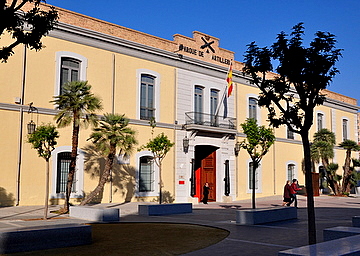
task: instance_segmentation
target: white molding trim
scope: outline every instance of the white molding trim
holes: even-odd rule
[[[71,193],[70,198],[82,198],[84,193],[83,188],[84,190],[84,158],[85,152],[79,149],[78,148],[77,154],[78,154],[76,162],[76,172],[75,176],[77,180],[76,185],[76,191],[75,193]],[[52,169],[51,171],[52,173],[50,197],[53,198],[65,198],[65,194],[63,193],[56,193],[56,189],[57,169],[57,164],[58,154],[64,152],[71,152],[72,147],[70,146],[62,146],[55,148],[52,152]]]
[[[56,51],[55,62],[55,75],[54,96],[58,96],[60,93],[60,88],[61,62],[61,58],[65,57],[68,58],[72,58],[80,61],[80,80],[82,81],[86,81],[87,79],[87,70],[88,62],[87,58],[79,54],[73,52],[65,51],[58,51],[57,53]]]

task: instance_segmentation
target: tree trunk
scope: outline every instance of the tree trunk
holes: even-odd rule
[[[252,162],[253,160],[252,168],[253,166],[252,175],[252,209],[256,209],[256,199],[255,201],[256,195],[256,189],[255,184],[256,186],[256,179],[255,181],[256,175],[256,170],[258,166],[257,161],[253,159]]]
[[[48,203],[49,187],[49,159],[46,159],[46,169],[45,186],[45,199],[44,216],[45,221],[48,217]]]
[[[334,175],[332,174],[328,168],[329,164],[329,163],[328,159],[322,159],[323,167],[325,168],[327,180],[331,189],[333,190],[334,195],[339,195],[340,193],[339,185],[335,179],[334,180]]]
[[[106,160],[105,169],[99,182],[96,188],[80,203],[81,206],[85,205],[92,201],[104,188],[104,187],[110,176],[110,171],[113,167],[114,158],[115,156],[116,148],[114,145],[110,145],[110,152]]]
[[[301,133],[301,135],[303,146],[304,153],[305,171],[305,183],[307,195],[307,202],[308,224],[308,236],[309,244],[315,244],[316,242],[316,234],[315,217],[314,200],[313,196],[312,173],[311,157],[310,150],[310,145],[308,135],[308,131]]]
[[[350,181],[350,177],[352,173],[352,171],[350,167],[351,163],[351,149],[347,149],[346,152],[346,156],[344,165],[343,169],[344,169],[343,179],[342,186],[342,193],[350,193],[351,187]]]
[[[77,149],[78,147],[78,139],[80,127],[79,126],[75,120],[78,118],[76,114],[74,114],[73,120],[73,124],[72,145],[71,157],[70,163],[68,177],[66,189],[66,196],[64,206],[64,211],[67,212],[69,211],[70,197],[71,192],[73,183],[74,176],[76,168]]]
[[[163,198],[162,193],[162,185],[163,187],[162,178],[162,164],[160,160],[159,161],[159,165],[158,163],[159,171],[159,180],[160,178],[159,187],[159,204],[162,204],[162,198],[163,200],[162,196]]]

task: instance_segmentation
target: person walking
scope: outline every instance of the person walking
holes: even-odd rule
[[[203,198],[202,202],[205,204],[209,204],[206,202],[208,202],[208,198],[210,187],[209,188],[209,184],[210,183],[206,182],[203,187]]]
[[[297,199],[297,191],[301,190],[301,188],[299,188],[297,179],[293,179],[291,186],[292,190],[292,196],[291,200],[290,205],[294,202],[294,205],[297,209],[298,204]]]
[[[288,179],[284,187],[283,199],[283,203],[282,206],[284,206],[290,203],[291,201],[291,191],[290,193],[291,185],[291,181],[289,180]]]

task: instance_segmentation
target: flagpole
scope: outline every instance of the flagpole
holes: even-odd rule
[[[221,99],[218,104],[215,112],[215,118],[217,118],[220,108],[220,106],[222,103],[225,97],[228,97],[226,96],[228,89],[228,83],[227,81],[226,86],[224,92]],[[232,65],[232,59],[230,62],[230,65],[229,65],[226,77],[227,78]]]

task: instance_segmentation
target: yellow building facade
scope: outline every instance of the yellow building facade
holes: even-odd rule
[[[78,80],[88,81],[94,94],[101,98],[104,109],[97,114],[110,113],[125,114],[130,120],[130,126],[137,132],[138,148],[152,137],[149,119],[153,116],[157,123],[154,134],[164,133],[175,144],[165,158],[163,164],[164,199],[168,201],[197,203],[201,200],[203,183],[209,182],[211,187],[210,201],[225,202],[249,198],[251,194],[249,165],[251,161],[246,152],[242,151],[236,156],[234,151],[235,143],[244,139],[240,126],[248,117],[255,117],[261,125],[267,125],[267,111],[257,106],[258,89],[250,84],[248,79],[242,72],[243,63],[234,60],[234,52],[221,48],[218,38],[195,31],[192,37],[175,34],[173,40],[167,40],[59,8],[60,21],[57,27],[43,40],[45,48],[37,52],[18,46],[8,62],[0,64],[0,87],[1,153],[0,205],[43,205],[45,186],[45,162],[27,142],[27,124],[32,121],[37,124],[55,123],[56,108],[50,101],[61,92],[61,86],[65,81]],[[129,159],[119,155],[110,180],[97,201],[105,202],[152,201],[157,199],[159,192],[159,170],[152,160],[151,152],[134,150]],[[303,155],[300,135],[289,134],[286,127],[275,129],[276,141],[263,160],[257,172],[256,185],[257,197],[282,194],[286,179],[298,178],[300,184],[304,184],[304,177],[301,166]],[[355,99],[327,91],[327,99],[323,106],[316,107],[311,135],[321,128],[327,128],[336,134],[337,144],[346,139],[358,141],[357,103]],[[80,130],[75,182],[71,197],[74,203],[78,202],[96,186],[104,166],[104,158],[87,139],[92,131],[91,127]],[[71,126],[59,129],[60,137],[51,158],[50,199],[53,204],[62,204],[64,196],[64,182],[68,165],[72,131]],[[223,97],[226,86],[226,77],[231,60],[233,64],[234,91],[223,105]],[[334,161],[342,165],[345,158],[345,151],[336,146]]]

